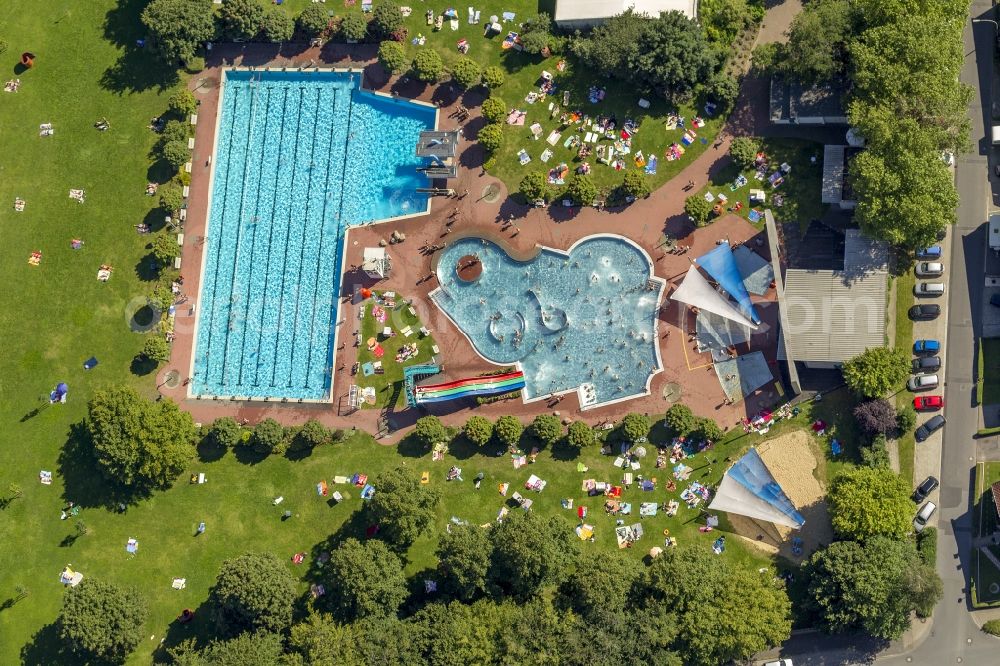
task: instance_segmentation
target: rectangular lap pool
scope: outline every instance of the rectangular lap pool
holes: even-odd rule
[[[270,72],[229,70],[224,73],[220,101],[192,375],[191,394],[226,397],[322,400],[329,398],[344,233],[347,226],[427,211],[428,198],[415,192],[426,180],[416,169],[427,161],[414,155],[420,131],[436,128],[436,108],[359,90],[359,72]]]

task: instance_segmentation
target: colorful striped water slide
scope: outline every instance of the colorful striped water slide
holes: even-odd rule
[[[525,386],[524,376],[521,370],[497,375],[468,378],[439,384],[420,386],[415,387],[415,396],[417,404],[424,403],[445,401],[470,396],[487,395],[510,392],[521,389]]]

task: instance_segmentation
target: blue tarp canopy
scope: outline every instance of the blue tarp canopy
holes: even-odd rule
[[[754,323],[759,323],[760,319],[753,306],[748,292],[745,286],[730,245],[725,241],[711,251],[696,259],[697,265],[706,271],[737,303],[741,311]]]
[[[727,471],[709,508],[746,516],[798,529],[804,525],[805,520],[775,480],[755,449],[753,447]]]

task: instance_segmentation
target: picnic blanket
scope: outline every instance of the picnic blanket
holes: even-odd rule
[[[594,526],[582,523],[575,528],[576,535],[583,541],[589,540],[594,538]]]
[[[617,543],[620,549],[630,547],[632,543],[640,539],[643,535],[643,529],[641,523],[637,523],[632,525],[617,527],[615,531]]]
[[[648,161],[645,167],[645,173],[648,175],[656,175],[657,171],[657,156],[650,156]]]
[[[525,488],[529,490],[533,490],[540,492],[546,487],[547,482],[532,474],[525,483]]]
[[[531,157],[530,156],[525,149],[521,149],[517,154],[519,161],[521,165],[525,165],[531,161]]]
[[[657,515],[658,508],[658,504],[654,502],[645,502],[641,504],[639,513],[641,517],[652,517]]]

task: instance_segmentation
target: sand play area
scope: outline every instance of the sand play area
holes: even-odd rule
[[[800,561],[816,549],[819,544],[829,544],[833,538],[823,487],[813,474],[818,463],[813,450],[813,434],[799,430],[756,444],[757,451],[775,479],[806,521],[803,529],[797,530],[752,519],[734,514],[727,515],[734,532],[766,552],[777,553],[793,561]],[[790,539],[798,535],[803,541],[803,553],[798,556],[792,555]]]

